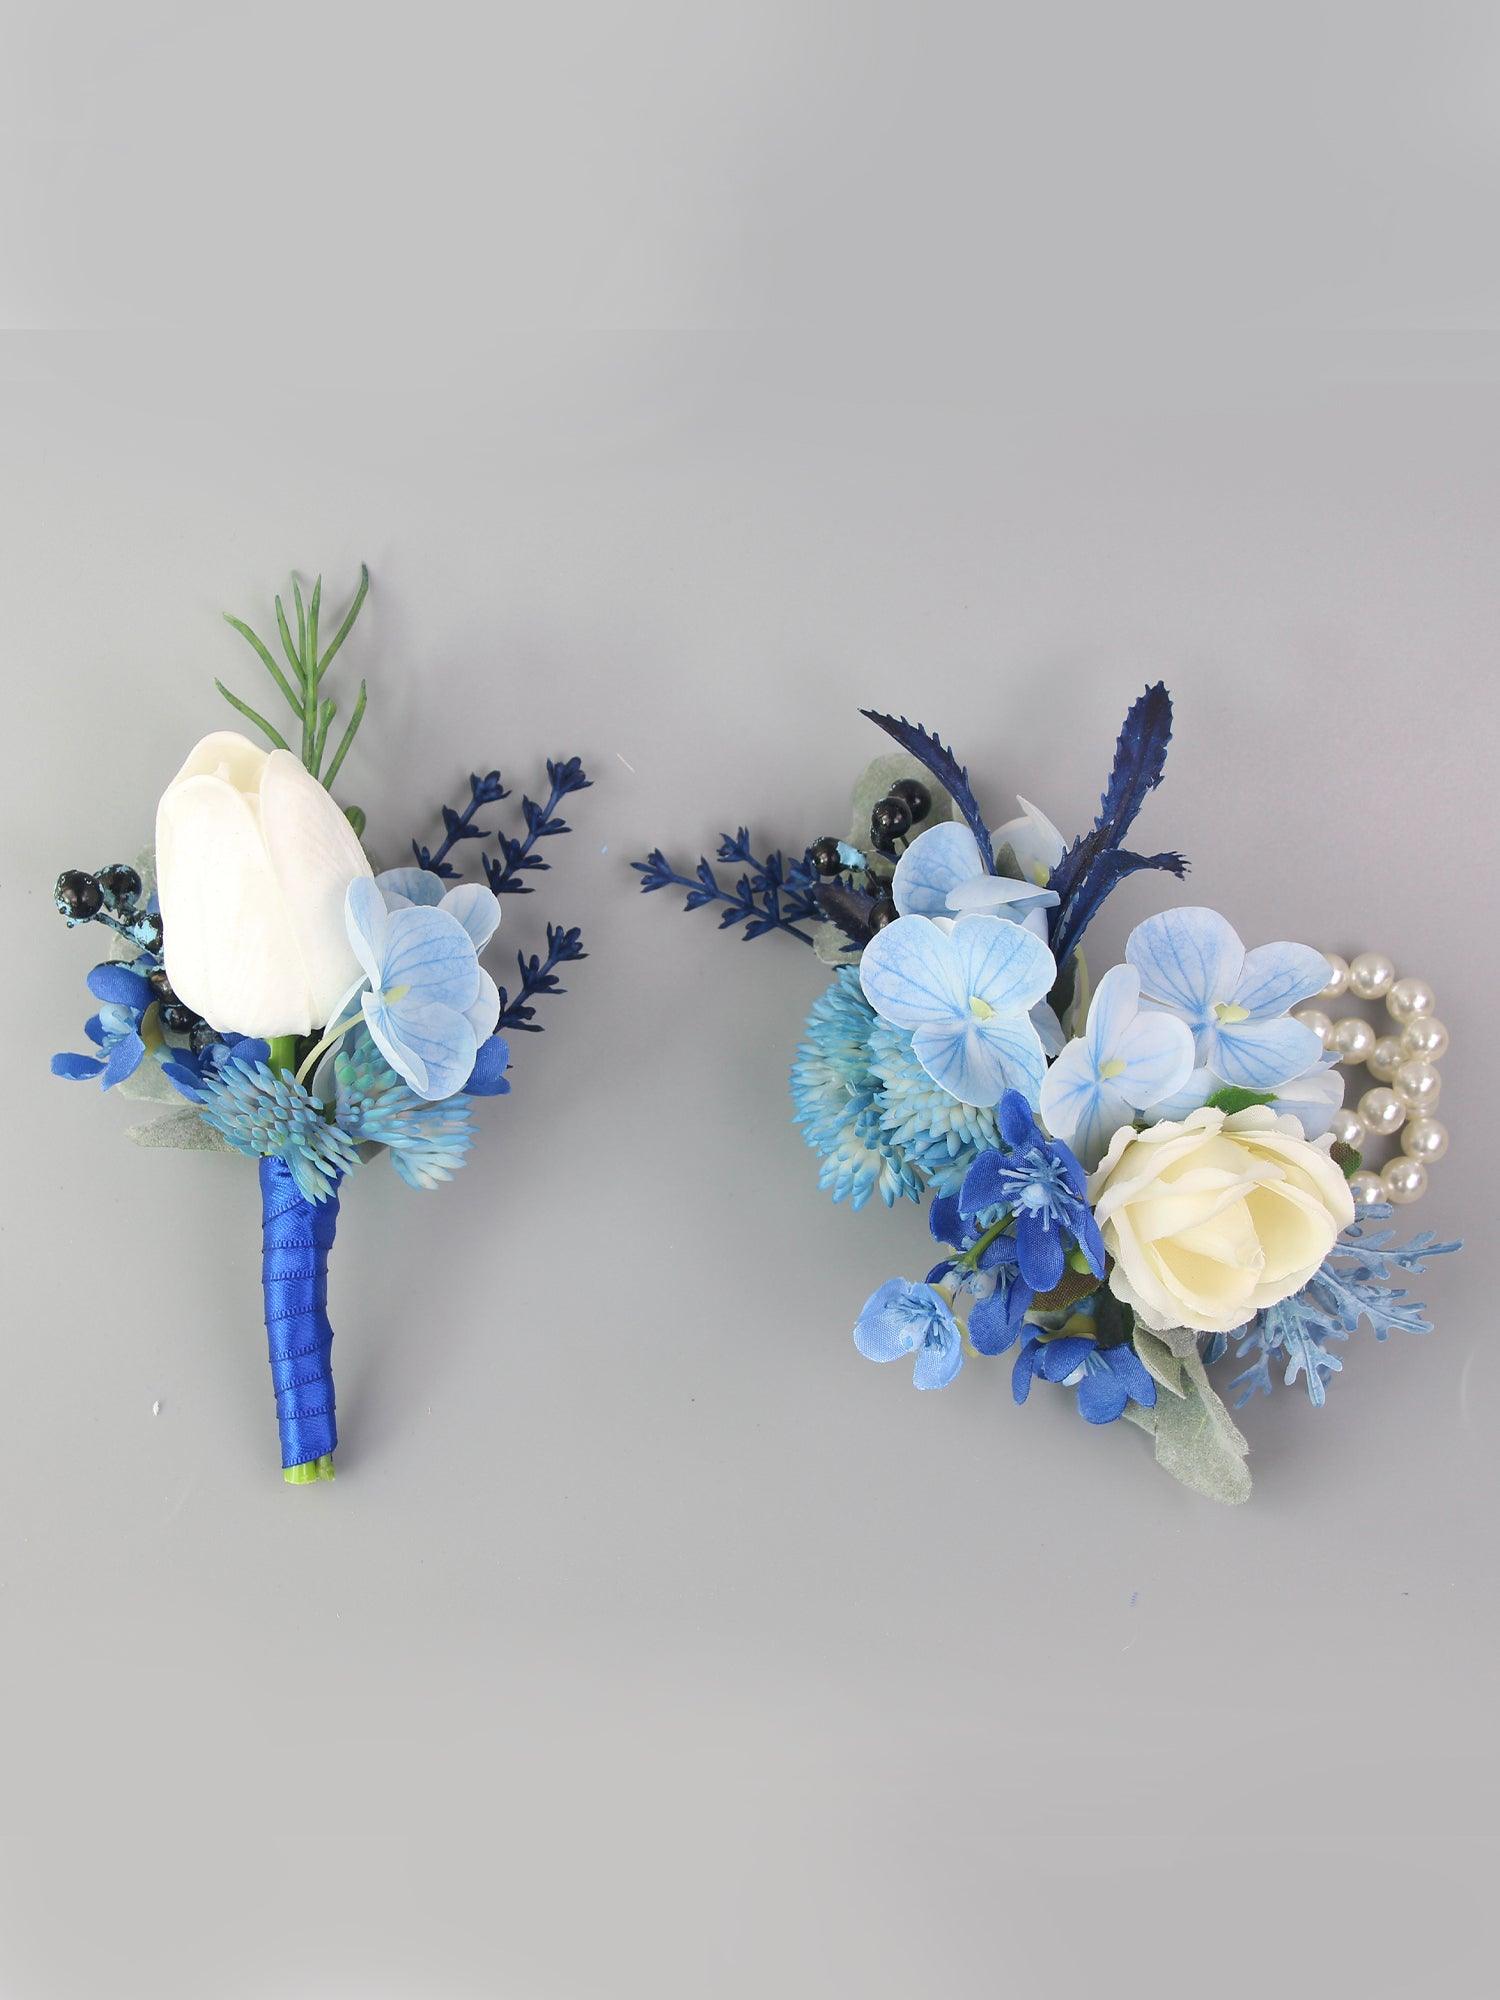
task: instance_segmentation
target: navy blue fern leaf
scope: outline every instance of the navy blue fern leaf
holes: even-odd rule
[[[1121,845],[1151,790],[1161,783],[1172,730],[1172,703],[1163,682],[1149,686],[1130,708],[1120,731],[1111,773],[1093,829],[1073,843],[1051,874],[1048,885],[1060,899],[1049,915],[1049,941],[1059,968],[1065,967],[1094,916],[1119,882],[1138,870],[1157,869],[1182,877],[1188,865],[1179,854],[1168,852],[1143,857]]]
[[[488,831],[474,825],[475,816],[482,807],[501,801],[509,796],[497,769],[485,775],[470,774],[471,793],[469,801],[462,811],[446,804],[440,809],[446,836],[436,851],[432,851],[414,839],[411,844],[418,867],[449,881],[458,879],[458,870],[446,859],[452,849],[463,840],[490,838]]]
[[[544,857],[533,851],[538,840],[567,833],[571,830],[557,810],[566,797],[591,786],[578,757],[560,761],[549,759],[546,766],[550,789],[544,805],[523,795],[522,807],[525,830],[522,836],[513,838],[502,833],[498,837],[500,857],[483,857],[488,886],[495,895],[532,893],[532,885],[521,877],[549,867]]]
[[[987,872],[994,873],[994,858],[991,837],[970,784],[967,769],[959,765],[953,753],[936,735],[902,717],[898,718],[870,709],[863,709],[860,713],[873,722],[927,769],[952,797],[975,838]]]
[[[810,946],[812,935],[798,928],[799,923],[819,920],[816,873],[809,855],[794,860],[773,849],[762,860],[753,853],[748,829],[740,827],[735,835],[722,834],[716,857],[720,864],[738,865],[746,871],[726,888],[705,856],[700,858],[693,876],[679,872],[660,849],[653,849],[645,861],[630,864],[642,877],[643,894],[675,886],[686,890],[684,910],[694,910],[718,903],[725,906],[719,919],[722,930],[743,924],[746,941],[779,930]]]
[[[547,951],[545,957],[517,953],[520,984],[513,1000],[504,988],[499,989],[500,1009],[496,1032],[541,1032],[541,1024],[535,1021],[535,999],[547,995],[560,994],[566,991],[557,975],[557,967],[586,958],[579,927],[566,928],[548,923],[547,929]]]

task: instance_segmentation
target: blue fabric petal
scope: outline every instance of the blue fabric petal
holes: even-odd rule
[[[1035,1123],[1031,1106],[1022,1093],[1012,1090],[1005,1093],[998,1105],[998,1123],[1001,1136],[1009,1147],[1013,1149],[1026,1144],[1036,1136]]]
[[[1331,966],[1325,957],[1311,947],[1291,942],[1279,942],[1257,947],[1246,954],[1243,972],[1232,996],[1234,1003],[1247,1009],[1253,1020],[1267,1020],[1283,1015],[1321,992],[1331,977]]]
[[[934,1198],[929,1210],[929,1229],[935,1240],[960,1248],[965,1242],[965,1233],[958,1198],[954,1193]]]
[[[162,1072],[184,1098],[194,1102],[204,1102],[203,1084],[204,1080],[202,1073],[183,1059],[182,1052],[177,1052],[176,1058],[161,1062]]]
[[[87,988],[95,998],[122,1006],[139,1016],[151,1003],[154,997],[146,978],[120,963],[106,962],[95,966],[87,976]]]
[[[1319,1060],[1323,1045],[1317,1032],[1288,1017],[1272,1020],[1257,1020],[1218,1025],[1208,1031],[1207,1065],[1227,1083],[1253,1090],[1268,1090],[1302,1075]]]
[[[1023,1404],[1027,1399],[1032,1382],[1039,1366],[1042,1343],[1033,1336],[1025,1341],[1018,1352],[1012,1371],[1012,1393],[1016,1404]]]
[[[869,1360],[885,1363],[911,1353],[920,1336],[919,1325],[909,1310],[910,1296],[916,1289],[906,1279],[895,1277],[884,1282],[867,1301],[857,1320],[853,1336],[857,1350]]]
[[[50,1065],[51,1073],[55,1076],[71,1080],[85,1080],[99,1076],[105,1067],[105,1063],[98,1058],[66,1052],[52,1055]]]
[[[967,991],[963,988],[948,937],[924,916],[902,916],[878,932],[865,947],[860,959],[860,984],[867,1000],[880,1016],[902,1028],[951,1027],[970,1018]]]
[[[1131,933],[1126,946],[1126,961],[1140,973],[1142,993],[1149,999],[1182,1015],[1196,1029],[1207,1021],[1213,1004],[1230,999],[1242,975],[1246,956],[1236,932],[1220,914],[1207,908],[1188,906],[1162,912],[1145,920]]]
[[[1086,1364],[1095,1347],[1095,1342],[1088,1336],[1064,1335],[1042,1343],[1037,1369],[1048,1382],[1058,1383],[1063,1382]]]
[[[110,1051],[101,1080],[102,1088],[109,1089],[128,1079],[138,1069],[146,1053],[144,1041],[138,1033],[120,1038]]]
[[[938,1322],[917,1353],[913,1373],[914,1386],[920,1390],[940,1389],[950,1383],[963,1364],[962,1342],[956,1326],[950,1318],[945,1325]]]
[[[938,823],[918,836],[900,857],[893,875],[891,891],[899,915],[948,916],[948,896],[960,883],[987,874],[974,833],[958,821]]]
[[[1131,1345],[1124,1343],[1105,1351],[1105,1357],[1108,1364],[1134,1401],[1144,1407],[1155,1407],[1158,1386]]]
[[[1020,1336],[1024,1323],[1025,1304],[1018,1303],[1023,1297],[1028,1304],[1030,1295],[1025,1286],[999,1286],[990,1297],[978,1303],[969,1314],[968,1323],[969,1338],[976,1351],[988,1357],[1008,1351]]]
[[[986,1209],[1003,1204],[1003,1179],[1005,1164],[1003,1156],[994,1149],[988,1149],[979,1155],[967,1172],[959,1190],[958,1201],[961,1214],[966,1217],[974,1216]]]
[[[1039,1213],[1023,1208],[1016,1214],[1015,1233],[1021,1275],[1037,1294],[1048,1292],[1060,1281],[1065,1265],[1065,1251],[1060,1230]]]
[[[489,1096],[508,1093],[510,1085],[505,1073],[509,1062],[508,1043],[503,1035],[492,1034],[480,1043],[473,1068],[463,1088],[468,1095]]]
[[[1081,1416],[1090,1424],[1101,1425],[1116,1421],[1122,1414],[1129,1399],[1125,1383],[1108,1367],[1090,1367],[1077,1387],[1077,1407]]]
[[[1019,1253],[1014,1235],[1009,1232],[1003,1232],[991,1239],[979,1256],[977,1269],[982,1272],[989,1272],[1004,1267],[1017,1267]]]
[[[84,1023],[84,1031],[87,1038],[97,1046],[102,1047],[106,1040],[106,1034],[99,1014],[95,1013]]]
[[[434,871],[413,867],[382,871],[375,879],[389,910],[411,905],[436,907],[443,901],[447,885]]]

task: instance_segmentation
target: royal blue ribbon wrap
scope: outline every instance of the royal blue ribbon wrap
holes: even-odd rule
[[[259,1163],[263,1224],[262,1276],[269,1355],[275,1389],[283,1468],[292,1468],[334,1453],[337,1442],[334,1387],[331,1369],[332,1330],[326,1311],[328,1258],[337,1228],[339,1204],[336,1190],[323,1203],[310,1203],[298,1189],[288,1166],[280,1158],[262,1158]]]

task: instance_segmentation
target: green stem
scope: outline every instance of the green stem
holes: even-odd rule
[[[321,1458],[283,1469],[284,1482],[294,1484],[315,1483],[323,1481],[331,1481],[335,1476],[332,1454],[325,1454]]]
[[[296,1073],[296,1081],[302,1082],[313,1069],[323,1054],[340,1040],[344,1034],[361,1021],[362,1013],[356,1012],[335,1025],[314,1047],[303,1061]]]
[[[294,1034],[272,1038],[270,1043],[269,1066],[274,1074],[279,1073],[291,1074],[295,1071],[297,1038]]]
[[[980,1236],[967,1252],[956,1261],[960,1268],[976,1269],[985,1250],[1007,1230],[1011,1219],[1010,1214],[1006,1212]]]

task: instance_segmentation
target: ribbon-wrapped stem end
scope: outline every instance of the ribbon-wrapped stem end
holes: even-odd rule
[[[332,1453],[321,1456],[315,1460],[283,1469],[284,1482],[291,1484],[305,1484],[332,1480],[335,1475]]]

